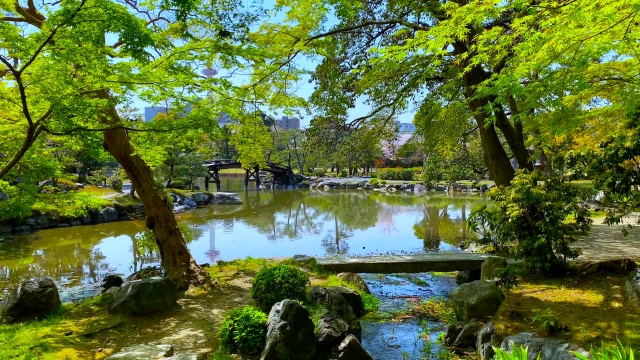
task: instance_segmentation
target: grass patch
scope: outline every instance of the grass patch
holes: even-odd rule
[[[208,271],[212,278],[217,279],[222,284],[235,277],[243,275],[253,277],[263,268],[273,263],[263,258],[256,258],[248,257],[244,259],[239,259],[227,262],[228,261],[219,261],[217,264],[206,269]]]
[[[116,196],[113,200],[118,204],[127,207],[125,206],[137,205],[142,203],[142,202],[139,198],[135,197],[135,198],[129,195],[118,195],[120,196]]]
[[[112,189],[107,187],[103,187],[99,188],[93,185],[85,185],[84,189],[80,189],[76,192],[92,195],[99,196],[111,195],[116,194],[120,194],[120,193]]]
[[[429,298],[431,299],[421,301],[414,304],[410,312],[411,315],[416,317],[433,319],[433,320],[449,324],[455,323],[456,319],[453,307],[450,301],[442,298]],[[399,316],[405,316],[409,314],[402,314]]]
[[[535,331],[540,336],[548,336],[547,332],[538,324],[532,325],[532,320],[536,314],[547,309],[564,324],[568,326],[568,330],[553,335],[586,348],[593,344],[615,344],[617,338],[634,348],[640,348],[640,315],[627,298],[625,287],[626,276],[620,275],[599,275],[584,277],[573,276],[556,279],[545,279],[531,275],[519,281],[521,285],[511,290],[511,309],[505,301],[494,318],[497,331],[504,336],[512,335],[524,331]]]

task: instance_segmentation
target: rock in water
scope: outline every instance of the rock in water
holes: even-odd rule
[[[356,288],[357,289],[363,291],[368,294],[370,294],[370,290],[365,282],[358,274],[354,273],[340,273],[336,275],[340,279],[350,284]]]
[[[424,185],[420,184],[416,184],[414,187],[414,194],[417,195],[422,195],[426,194],[428,190],[427,189]]]
[[[286,299],[275,304],[272,308],[268,316],[266,345],[260,357],[261,360],[309,360],[314,358],[316,343],[316,339],[314,333],[314,325],[309,316],[309,312],[297,302],[293,300]]]
[[[97,218],[97,223],[105,223],[118,221],[119,216],[117,211],[115,208],[111,207],[106,207],[99,212]]]
[[[122,286],[116,295],[112,304],[109,309],[109,313],[121,313],[125,314],[134,313],[149,313],[171,308],[177,300],[178,290],[175,284],[167,277],[152,277],[126,283]]]
[[[500,347],[501,350],[512,351],[515,346],[528,347],[528,360],[535,360],[540,353],[540,360],[575,360],[576,358],[572,351],[576,351],[588,357],[589,353],[585,350],[575,345],[559,339],[543,338],[537,338],[534,333],[519,333],[519,334],[505,338]]]
[[[165,358],[173,356],[174,352],[174,348],[170,345],[161,345],[142,344],[131,347],[123,348],[120,352],[108,356],[105,360],[144,360]]]
[[[123,283],[123,279],[119,276],[111,274],[106,276],[103,280],[102,285],[101,283],[102,292],[104,292],[112,287],[120,287]]]
[[[506,260],[501,257],[493,256],[488,258],[481,264],[481,280],[493,280],[495,277],[494,271],[498,268],[503,268],[507,266]]]
[[[204,205],[208,199],[208,198],[205,194],[201,192],[198,192],[191,195],[191,198],[198,204]]]
[[[500,305],[505,297],[501,290],[493,284],[483,281],[475,281],[470,283],[462,284],[452,292],[451,296],[456,317],[459,321],[467,321],[471,319],[481,319],[495,315]]]
[[[213,193],[211,197],[210,204],[242,204],[242,201],[240,197],[237,193],[221,192],[216,192],[218,193]]]
[[[373,360],[373,358],[362,346],[357,338],[352,335],[348,335],[345,339],[339,346],[339,360]]]
[[[6,318],[10,322],[36,318],[41,318],[45,315],[56,312],[60,308],[61,303],[57,287],[51,279],[45,278],[41,278],[23,282],[16,288],[15,288],[5,300],[2,309],[0,313],[0,317]]]
[[[185,198],[183,201],[184,205],[190,207],[188,208],[193,209],[197,207],[197,204],[193,199],[189,198]]]

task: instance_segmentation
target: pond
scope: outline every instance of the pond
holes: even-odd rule
[[[486,201],[478,195],[450,196],[444,193],[433,193],[418,198],[411,193],[395,193],[383,194],[361,190],[335,190],[326,192],[309,190],[243,191],[242,175],[225,175],[221,191],[237,191],[243,199],[243,205],[210,205],[180,216],[191,229],[193,239],[188,245],[197,263],[213,263],[218,260],[228,260],[247,257],[288,257],[298,254],[315,256],[395,254],[446,251],[459,251],[459,243],[469,236],[465,224],[466,217],[473,208]],[[63,301],[85,296],[86,288],[97,287],[104,275],[111,273],[127,275],[145,266],[159,264],[159,258],[156,253],[138,250],[135,235],[143,230],[144,222],[122,222],[39,231],[32,234],[17,237],[13,242],[0,243],[0,287],[4,292],[21,279],[38,276],[50,276],[62,289]]]

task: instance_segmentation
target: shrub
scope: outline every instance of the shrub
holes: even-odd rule
[[[416,179],[417,177],[416,173],[418,173],[422,170],[419,168],[404,168],[399,167],[395,168],[382,168],[378,169],[378,178],[385,180],[403,180],[410,181]]]
[[[612,349],[606,347],[603,342],[602,345],[601,350],[598,350],[592,346],[590,350],[591,360],[634,360],[634,353],[631,347],[625,348],[619,339],[617,342],[617,346]],[[588,357],[578,352],[574,351],[574,355],[580,360],[589,360]]]
[[[371,173],[370,176],[373,180],[374,179],[378,177],[378,174],[376,173]]]
[[[348,175],[348,173],[346,169],[342,169],[338,174],[338,177],[347,177]]]
[[[515,287],[519,285],[517,281],[517,272],[515,267],[511,265],[507,265],[506,267],[499,267],[494,270],[494,275],[498,277],[499,279],[497,283],[498,286],[506,291],[507,294],[508,304],[510,308],[510,290]]]
[[[313,170],[313,175],[319,177],[324,177],[326,173],[325,169],[323,168],[317,168]]]
[[[369,181],[371,185],[376,186],[377,186],[379,182],[378,181],[377,179],[372,179]]]
[[[469,227],[480,235],[478,243],[482,245],[490,244],[500,247],[508,247],[516,259],[522,259],[526,268],[547,275],[561,274],[565,270],[567,259],[576,258],[579,252],[569,247],[576,240],[575,233],[586,233],[590,228],[591,221],[589,211],[579,205],[580,199],[586,197],[586,190],[563,183],[557,178],[545,178],[538,170],[530,174],[518,170],[509,187],[493,188],[488,194],[493,203],[491,207],[483,206],[470,214],[468,221]]]
[[[123,183],[122,179],[118,176],[114,176],[109,179],[110,181],[110,185],[112,189],[117,191],[121,191],[123,187]]]
[[[218,335],[221,340],[223,346],[230,352],[241,352],[250,355],[258,354],[265,346],[266,331],[267,315],[255,307],[249,306],[231,311],[226,317],[218,333]]]
[[[289,265],[276,265],[263,268],[256,276],[253,281],[251,292],[251,296],[261,308],[267,311],[276,303],[285,299],[289,299],[303,301],[306,299],[306,286],[310,283],[307,274],[296,267]]]
[[[386,185],[387,183],[387,181],[386,180],[382,180],[378,183],[381,185]]]
[[[531,323],[534,324],[539,323],[540,327],[545,330],[550,334],[558,332],[566,328],[566,326],[561,325],[559,320],[551,310],[549,307],[545,310],[535,309],[533,311],[536,315],[532,319]]]

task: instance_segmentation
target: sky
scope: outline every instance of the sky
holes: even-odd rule
[[[298,84],[296,95],[306,99],[310,97],[313,91],[314,84],[308,82],[309,77],[305,77]],[[371,111],[371,107],[367,105],[361,99],[356,102],[355,108],[351,109],[348,114],[351,119],[367,115]],[[306,57],[300,57],[296,60],[296,64],[304,69],[312,71],[319,63],[321,59],[310,59]],[[414,114],[413,112],[409,112],[396,115],[396,120],[403,122],[412,123]],[[300,120],[302,128],[308,127],[312,116],[305,114],[296,115]],[[231,78],[232,82],[238,85],[248,82],[248,76],[237,75]],[[132,106],[138,108],[143,112],[145,107],[152,105],[139,99],[133,101]],[[329,16],[325,25],[330,28],[338,23],[337,17]],[[265,0],[262,5],[266,8],[272,8],[275,4],[275,0]],[[272,21],[284,21],[284,13],[282,11],[272,18]],[[269,115],[279,118],[285,114],[281,113],[270,113]],[[222,70],[215,76],[225,76],[230,75]]]

